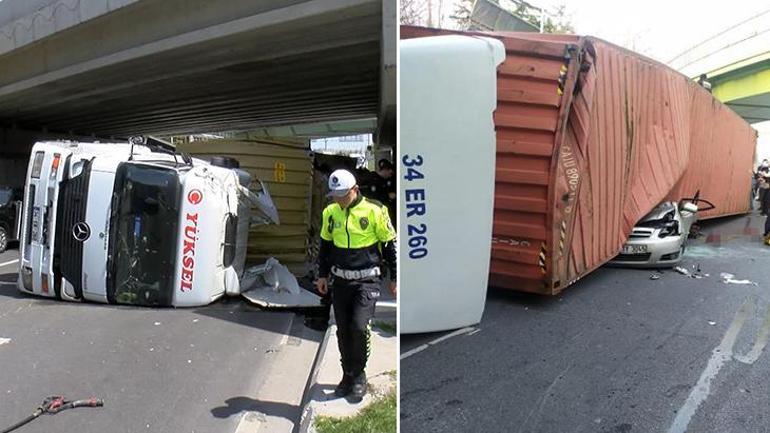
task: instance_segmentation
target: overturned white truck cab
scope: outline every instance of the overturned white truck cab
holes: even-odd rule
[[[248,191],[249,177],[244,171],[214,165],[178,152],[169,144],[153,139],[132,139],[129,143],[38,142],[33,147],[26,179],[22,234],[20,242],[21,260],[18,285],[21,292],[73,301],[86,300],[105,303],[151,306],[198,306],[210,303],[227,293],[237,295],[245,261],[245,247],[250,222],[278,223],[277,211],[264,185],[256,195]],[[252,204],[259,211],[253,216],[250,211]]]

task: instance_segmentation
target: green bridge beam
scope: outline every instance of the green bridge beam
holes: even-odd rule
[[[761,70],[754,70],[748,73],[737,71],[721,76],[715,77],[712,83],[712,94],[719,100],[725,103],[750,97],[770,92],[770,68]]]

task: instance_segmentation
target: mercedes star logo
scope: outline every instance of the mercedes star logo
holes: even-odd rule
[[[73,236],[77,241],[81,242],[85,242],[90,236],[91,232],[90,227],[87,223],[83,222],[78,222],[73,226],[72,231]]]

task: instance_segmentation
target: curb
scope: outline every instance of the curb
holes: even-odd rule
[[[333,312],[331,310],[329,324],[317,352],[303,395],[301,404],[302,410],[300,417],[300,421],[293,431],[293,433],[309,433],[313,431],[312,426],[312,422],[315,418],[313,406],[310,402],[312,388],[317,384],[317,380],[322,362],[324,354],[330,338],[333,326]]]
[[[329,325],[319,346],[317,354],[302,397],[300,421],[294,429],[292,433],[314,433],[315,431],[312,425],[315,418],[314,407],[310,401],[312,388],[316,385],[320,369],[333,327],[332,325],[336,323],[334,319],[333,307],[330,313]],[[378,302],[375,307],[375,316],[379,313],[391,312],[396,311],[397,305],[396,301],[385,301],[383,302]]]

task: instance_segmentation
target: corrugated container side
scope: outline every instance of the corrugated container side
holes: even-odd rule
[[[726,106],[718,102],[705,90],[699,88],[693,93],[692,114],[693,119],[704,119],[691,122],[691,142],[690,159],[687,170],[667,198],[673,201],[692,196],[700,190],[700,197],[713,202],[716,208],[699,214],[699,218],[704,219],[746,213],[751,209],[751,179],[756,146],[757,132],[739,116]],[[711,126],[706,128],[701,125],[705,123]]]
[[[575,214],[570,228],[568,218],[564,218],[565,251],[557,250],[554,255],[555,271],[544,293],[554,294],[612,258],[622,246],[635,223],[665,197],[684,171],[688,161],[689,145],[689,82],[672,76],[670,71],[646,59],[597,40],[587,39],[584,46],[585,58],[582,67],[581,85],[576,92],[562,149],[561,164],[557,169],[556,179],[564,173],[570,181],[577,184],[577,199],[574,206],[563,206],[566,214],[568,209]],[[579,169],[571,176],[566,166],[569,153],[573,153]],[[558,212],[554,224],[561,225]]]
[[[503,37],[507,58],[498,70],[498,104],[494,115],[497,137],[497,150],[495,188],[495,207],[490,272],[492,285],[513,286],[535,291],[543,287],[543,279],[550,271],[546,261],[552,246],[553,194],[552,175],[556,152],[555,143],[559,142],[568,108],[563,97],[563,89],[568,86],[566,73],[574,59],[570,57],[570,46],[562,43],[545,43]]]
[[[543,294],[555,294],[615,256],[636,222],[680,185],[683,191],[700,184],[702,197],[729,201],[729,191],[739,191],[741,197],[748,198],[748,173],[743,182],[737,173],[750,170],[754,146],[750,126],[686,77],[657,62],[600,40],[561,35],[478,33],[500,39],[506,46],[508,56],[498,71],[498,105],[495,117],[498,145],[495,210],[490,285]],[[456,32],[401,26],[401,38],[429,36]],[[742,203],[726,203],[709,216],[746,211],[747,199]],[[726,158],[715,177],[706,172],[721,158]],[[737,149],[728,150],[721,146],[732,141]],[[713,182],[709,176],[721,179]]]
[[[486,34],[502,41],[506,49],[506,59],[498,69],[498,104],[494,116],[497,139],[495,194],[495,205],[490,272],[490,285],[540,293],[549,289],[553,268],[552,264],[554,207],[554,171],[558,157],[558,147],[568,114],[570,98],[565,98],[565,89],[573,87],[577,76],[577,46],[567,42],[577,42],[578,38],[548,42],[493,33]],[[425,28],[401,26],[401,38],[432,36],[457,32]]]
[[[260,179],[266,184],[279,213],[280,225],[252,229],[249,235],[247,254],[247,263],[257,264],[265,262],[267,258],[274,257],[297,273],[304,273],[308,254],[308,235],[310,227],[309,221],[312,178],[312,163],[307,143],[302,144],[267,139],[243,141],[220,140],[200,141],[179,145],[180,149],[202,159],[207,159],[215,155],[229,156],[238,160],[242,168],[250,173],[255,180]]]

